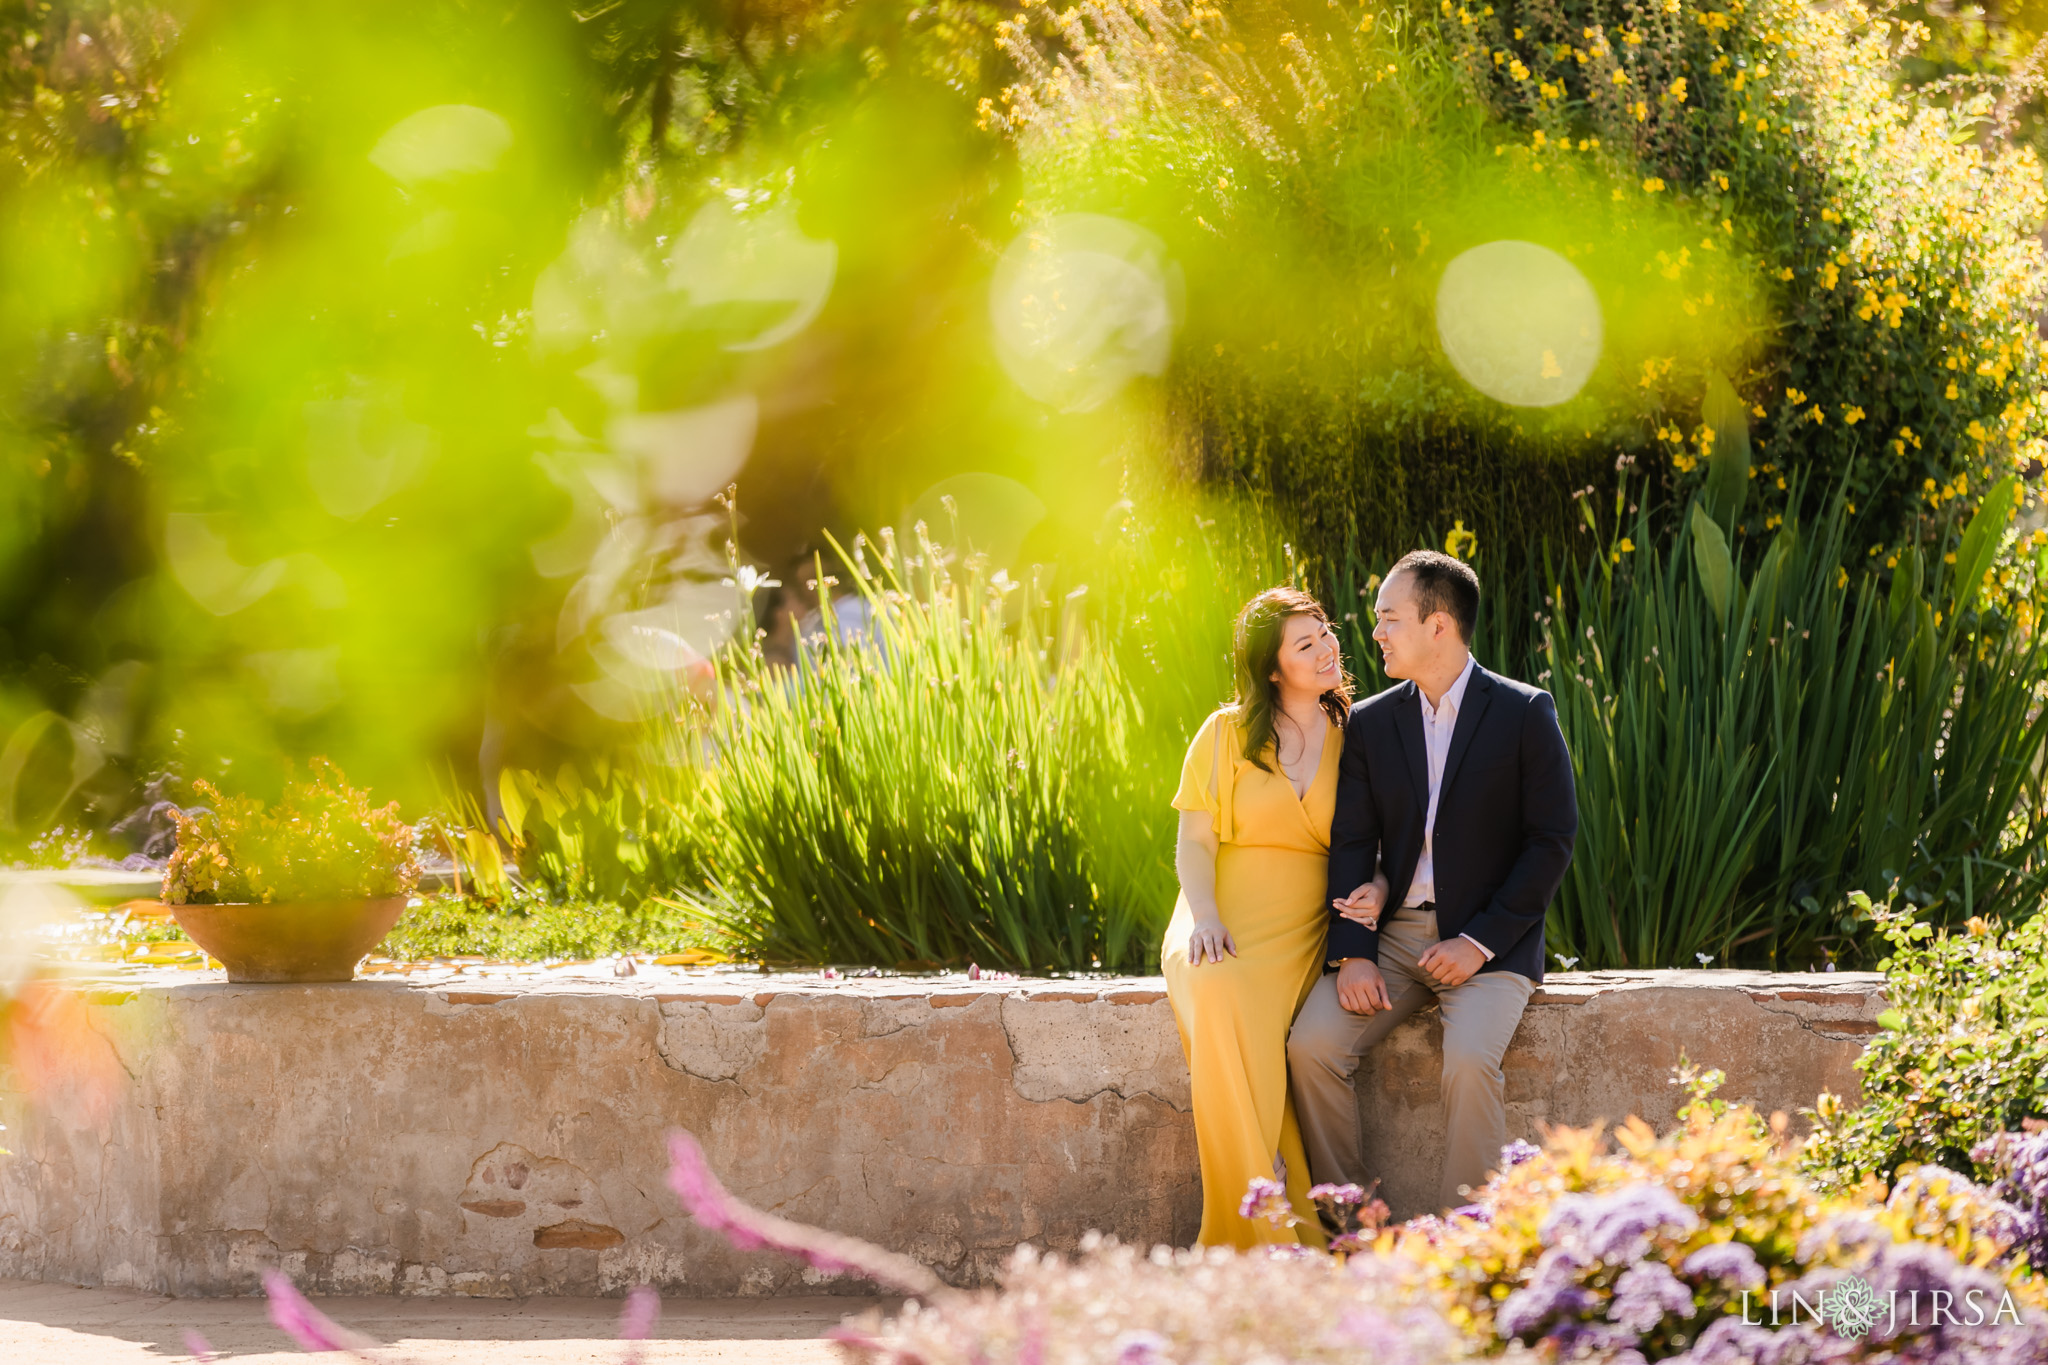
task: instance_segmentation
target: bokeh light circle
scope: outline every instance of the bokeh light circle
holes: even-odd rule
[[[1004,252],[991,282],[990,305],[998,356],[1013,380],[1036,399],[1062,411],[1083,412],[1102,405],[1136,374],[1158,375],[1165,371],[1180,308],[1181,281],[1159,238],[1144,229],[1110,216],[1077,213],[1060,215],[1016,238]]]
[[[1597,296],[1583,274],[1560,254],[1532,242],[1501,239],[1468,249],[1449,263],[1439,284],[1436,305],[1438,332],[1446,354],[1461,376],[1483,393],[1513,407],[1548,407],[1568,401],[1582,389],[1600,357],[1604,325]]]

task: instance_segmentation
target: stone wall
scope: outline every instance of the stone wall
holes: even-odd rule
[[[0,1275],[132,1287],[184,1295],[248,1293],[271,1265],[321,1292],[498,1295],[617,1292],[644,1281],[675,1295],[814,1293],[836,1288],[772,1255],[734,1252],[680,1214],[665,1184],[663,1134],[674,1126],[695,1130],[733,1190],[761,1207],[914,1254],[955,1284],[987,1283],[1018,1241],[1064,1249],[1093,1227],[1136,1243],[1189,1243],[1199,1218],[1187,1074],[1159,980],[985,982],[646,973],[632,981],[440,978],[324,986],[237,986],[161,972],[70,987],[84,999],[79,1058],[112,1058],[113,1089],[97,1101],[70,1078],[25,1095],[21,1075],[0,1072],[0,1119],[13,1157],[0,1157]],[[1826,1088],[1854,1095],[1852,1064],[1882,1005],[1876,976],[1671,972],[1555,975],[1534,998],[1506,1062],[1512,1136],[1536,1137],[1536,1124],[1672,1117],[1678,1097],[1667,1076],[1680,1051],[1730,1073],[1725,1095],[1792,1112]],[[1360,1075],[1361,1110],[1396,1213],[1412,1213],[1437,1180],[1436,1020],[1434,1010],[1406,1023]]]

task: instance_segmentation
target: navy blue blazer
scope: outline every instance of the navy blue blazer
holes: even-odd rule
[[[1512,970],[1539,982],[1544,978],[1544,917],[1570,863],[1578,823],[1573,772],[1551,694],[1474,665],[1453,732],[1440,789],[1433,850],[1438,930],[1444,940],[1468,933],[1494,954],[1479,970]],[[1404,901],[1422,850],[1428,803],[1427,764],[1419,689],[1405,681],[1354,705],[1347,716],[1329,859],[1329,898],[1341,899],[1372,877],[1376,861],[1390,883],[1387,915]],[[1333,908],[1325,958],[1377,958],[1378,933],[1339,916]]]

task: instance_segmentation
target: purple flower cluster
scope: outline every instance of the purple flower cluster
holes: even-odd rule
[[[1637,1261],[1648,1251],[1653,1236],[1668,1231],[1684,1237],[1699,1227],[1699,1215],[1662,1184],[1641,1182],[1597,1195],[1570,1193],[1557,1198],[1539,1231],[1545,1246],[1568,1246],[1589,1260],[1622,1266]]]
[[[1577,1321],[1598,1306],[1598,1296],[1579,1281],[1589,1262],[1568,1247],[1554,1246],[1543,1252],[1529,1281],[1504,1299],[1495,1315],[1496,1330],[1503,1339],[1532,1338],[1557,1323]]]
[[[1972,1151],[1972,1160],[1992,1166],[1996,1176],[1989,1192],[2014,1208],[2015,1216],[2012,1232],[2013,1254],[2023,1255],[2036,1272],[2048,1272],[2048,1124],[2025,1133],[2003,1132]]]
[[[1299,1221],[1294,1214],[1283,1184],[1277,1180],[1255,1176],[1249,1183],[1240,1205],[1240,1216],[1247,1219],[1263,1219],[1278,1227],[1288,1227]]]
[[[1541,1155],[1541,1149],[1535,1145],[1517,1138],[1502,1148],[1500,1169],[1505,1170],[1512,1168]]]
[[[1693,1291],[1662,1262],[1644,1261],[1628,1268],[1617,1279],[1608,1315],[1611,1320],[1631,1332],[1642,1334],[1652,1332],[1666,1316],[1691,1317],[1695,1310]]]
[[[1714,1243],[1697,1249],[1686,1258],[1681,1267],[1684,1274],[1698,1278],[1723,1281],[1738,1290],[1759,1290],[1767,1279],[1753,1249],[1747,1244],[1730,1241]]]

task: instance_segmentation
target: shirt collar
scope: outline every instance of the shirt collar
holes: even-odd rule
[[[1445,693],[1441,702],[1437,707],[1431,707],[1427,697],[1418,686],[1417,695],[1423,709],[1425,721],[1433,722],[1437,714],[1446,710],[1454,715],[1459,712],[1467,686],[1475,667],[1476,659],[1468,654],[1467,662],[1456,680]]]

